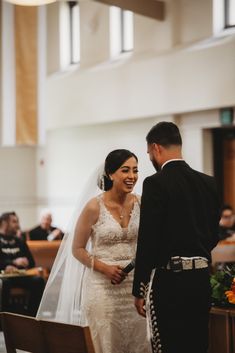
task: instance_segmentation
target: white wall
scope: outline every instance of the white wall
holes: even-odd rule
[[[23,229],[33,226],[36,222],[36,209],[37,205],[36,190],[36,169],[35,160],[36,150],[32,147],[2,147],[0,150],[0,158],[1,162],[0,177],[0,213],[11,211],[15,211],[19,216],[22,228]]]
[[[180,32],[179,38],[181,43],[188,43],[202,39],[211,36],[213,31],[213,19],[212,15],[213,11],[213,0],[196,0],[198,1],[190,0],[180,0],[178,7],[180,10],[178,14],[178,22],[177,26]]]
[[[79,7],[80,5],[81,21],[80,25],[81,37],[81,66],[90,66],[95,64],[101,62],[108,60],[109,56],[109,7],[102,4],[91,1],[85,2],[80,2]]]
[[[48,129],[133,119],[184,113],[235,105],[235,73],[234,69],[235,53],[235,37],[213,38],[213,0],[167,0],[166,5],[166,16],[164,21],[159,21],[136,15],[134,17],[134,52],[129,57],[123,56],[118,60],[110,61],[108,48],[109,42],[108,22],[109,18],[109,6],[90,1],[81,2],[81,65],[77,70],[66,74],[59,73],[48,78],[46,89],[46,120]],[[48,13],[48,22],[50,22],[50,13]],[[54,43],[47,42],[49,47]]]
[[[219,110],[210,110],[208,111],[200,111],[193,113],[189,113],[181,115],[178,119],[178,123],[180,127],[181,132],[183,141],[183,155],[186,161],[194,168],[200,171],[213,175],[213,156],[212,137],[212,133],[211,129],[220,126],[219,115]]]
[[[234,68],[235,56],[235,39],[218,46],[213,46],[207,49],[195,50],[182,50],[163,56],[137,61],[128,61],[117,67],[112,65],[105,67],[83,71],[61,78],[54,78],[48,79],[47,92],[47,125],[48,129],[82,124],[103,122],[171,114],[216,108],[226,106],[235,105],[235,72]],[[55,101],[60,103],[55,105]]]

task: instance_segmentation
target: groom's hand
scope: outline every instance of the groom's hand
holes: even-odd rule
[[[137,310],[137,311],[141,316],[146,317],[145,304],[145,300],[142,298],[135,298],[135,306]]]

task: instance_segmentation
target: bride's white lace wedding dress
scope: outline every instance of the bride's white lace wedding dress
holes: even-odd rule
[[[91,332],[95,350],[96,353],[151,353],[150,344],[147,340],[146,325],[146,320],[138,315],[134,306],[134,298],[131,293],[132,291],[133,273],[131,272],[125,280],[119,285],[112,285],[109,280],[103,275],[91,269],[86,269],[84,287],[85,285],[84,302],[86,315]],[[98,259],[108,264],[117,264],[121,266],[126,266],[135,256],[137,236],[139,221],[139,205],[138,201],[135,202],[127,228],[122,228],[105,206],[103,200],[103,195],[97,197],[100,207],[100,212],[98,221],[93,227],[91,238],[92,246],[92,255]]]

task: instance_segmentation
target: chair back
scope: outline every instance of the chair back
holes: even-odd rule
[[[1,312],[0,315],[2,328],[4,335],[7,353],[17,353],[16,349],[34,353],[45,353],[48,351],[45,349],[44,342],[40,322],[34,318],[17,314],[5,312]]]
[[[74,325],[41,320],[40,323],[41,324],[47,350],[48,353],[95,353],[91,339],[90,332],[88,327],[81,327]]]

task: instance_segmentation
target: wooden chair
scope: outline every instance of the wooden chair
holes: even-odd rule
[[[32,303],[34,296],[33,288],[36,288],[38,294],[40,293],[42,294],[44,284],[46,281],[46,277],[42,268],[32,268],[27,270],[25,274],[0,274],[0,311],[7,312],[15,313],[27,316],[31,316],[35,314],[36,308],[36,302],[34,312],[31,311],[30,303]],[[32,280],[31,289],[29,286],[28,280]],[[40,296],[34,299],[38,302],[40,300]]]
[[[59,323],[48,321],[41,320],[40,323],[41,324],[47,350],[48,353],[95,353],[91,339],[90,332],[88,327],[83,328],[75,325]]]
[[[25,315],[27,315],[27,309],[29,297],[30,294],[26,289],[18,287],[14,287],[10,289],[10,291],[9,295],[7,299],[7,303],[3,303],[5,304],[3,305],[2,295],[3,287],[3,281],[0,277],[0,311],[7,311]]]
[[[22,350],[33,353],[46,353],[47,351],[45,348],[40,322],[34,318],[16,314],[6,312],[2,312],[0,315],[1,320],[2,328],[4,335],[7,353],[17,353],[16,349]]]
[[[26,315],[28,314],[28,305],[30,294],[31,293],[27,290],[23,288],[18,287],[14,287],[10,289],[10,294],[8,300],[8,308],[3,308],[3,310],[7,310],[7,311],[19,314]]]

